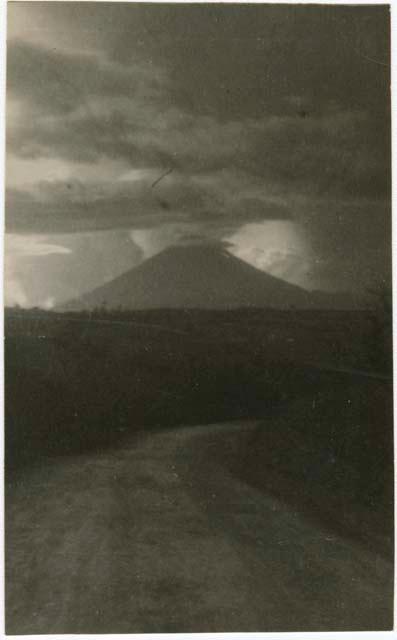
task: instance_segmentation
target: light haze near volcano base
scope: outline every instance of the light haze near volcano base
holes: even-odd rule
[[[5,234],[5,274],[4,287],[5,305],[10,306],[51,308],[89,291],[121,274],[142,261],[143,255],[139,247],[134,244],[128,232],[124,230],[89,232],[78,234],[57,234],[37,235]]]
[[[311,289],[318,288],[313,277],[315,258],[310,248],[308,239],[300,226],[292,221],[268,221],[261,224],[254,224],[246,225],[226,239],[231,243],[230,249],[231,253],[259,269],[281,279],[304,288]]]

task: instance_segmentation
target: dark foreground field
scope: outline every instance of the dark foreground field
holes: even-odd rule
[[[392,623],[393,565],[393,475],[392,386],[373,334],[373,323],[366,314],[254,311],[226,313],[164,312],[105,318],[10,312],[6,317],[6,616],[7,633],[64,633],[337,630],[391,629]]]

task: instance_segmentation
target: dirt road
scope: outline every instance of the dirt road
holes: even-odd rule
[[[315,526],[292,508],[242,483],[233,474],[233,460],[244,438],[255,428],[255,423],[238,423],[148,433],[134,437],[122,449],[58,460],[31,471],[7,489],[7,579],[6,608],[7,634],[260,631],[388,629],[392,624],[390,599],[385,598],[392,580],[392,566],[385,559]]]

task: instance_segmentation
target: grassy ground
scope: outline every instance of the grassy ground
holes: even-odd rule
[[[270,420],[266,418],[260,423],[239,457],[239,471],[241,479],[293,505],[297,505],[303,513],[346,536],[349,536],[392,557],[393,553],[393,436],[392,432],[393,410],[391,384],[385,381],[330,372],[313,374],[310,389],[274,411]]]
[[[368,317],[358,314],[297,312],[253,311],[228,312],[138,312],[129,317],[95,317],[56,314],[12,313],[6,315],[5,361],[6,365],[6,457],[8,469],[43,455],[95,447],[111,443],[135,428],[211,422],[242,417],[256,417],[297,396],[311,386],[311,366],[356,367],[368,366],[369,347],[364,338],[368,331]]]

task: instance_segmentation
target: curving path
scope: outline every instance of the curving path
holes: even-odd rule
[[[257,631],[348,630],[388,629],[392,624],[390,599],[386,599],[393,577],[391,564],[381,557],[318,528],[288,506],[244,484],[233,475],[233,465],[240,447],[256,425],[252,421],[139,434],[118,450],[57,460],[39,469],[32,470],[12,486],[7,487],[6,504],[7,567],[6,614],[7,634]]]

